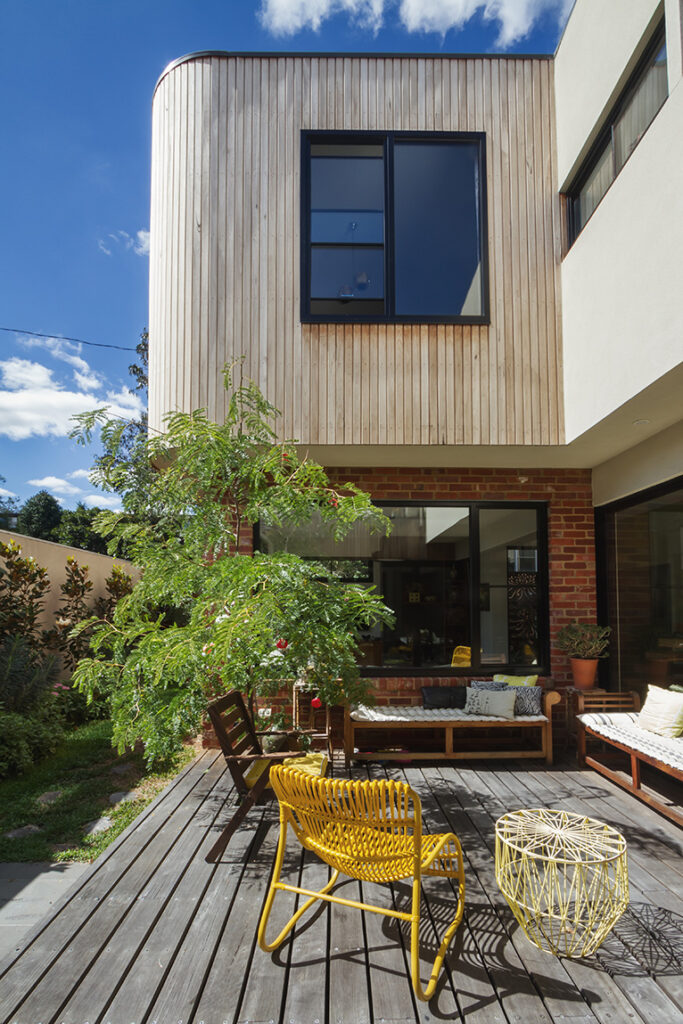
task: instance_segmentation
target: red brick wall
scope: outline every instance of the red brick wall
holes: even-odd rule
[[[392,499],[464,501],[491,500],[548,501],[549,587],[549,603],[551,646],[551,675],[554,686],[571,683],[570,665],[566,656],[552,647],[553,639],[561,627],[573,619],[596,621],[595,542],[590,470],[569,469],[511,470],[507,469],[387,468],[367,469],[335,468],[328,470],[333,485],[351,481],[366,490],[378,501]],[[449,679],[407,677],[375,680],[378,699],[405,698],[407,703],[417,699],[421,686],[454,681]]]

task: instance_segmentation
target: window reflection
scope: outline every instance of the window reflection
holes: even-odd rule
[[[617,689],[644,691],[647,681],[662,686],[683,683],[683,490],[678,489],[669,494],[635,504],[631,507],[606,514],[606,532],[609,622],[613,629],[608,664],[611,684]]]
[[[337,542],[318,515],[303,527],[260,525],[260,548],[266,551],[285,551],[325,561],[342,579],[364,586],[373,586],[396,615],[394,625],[365,632],[358,639],[363,666],[385,669],[423,669],[437,672],[491,666],[529,666],[543,663],[545,637],[539,637],[542,590],[540,583],[542,568],[538,542],[538,508],[409,505],[383,507],[393,526],[389,537],[371,533],[366,525],[358,522],[342,541]],[[474,548],[472,519],[479,524],[479,549]],[[473,559],[478,559],[480,583],[475,594]]]
[[[538,547],[536,513],[529,509],[483,509],[480,513],[480,616],[482,664],[500,664],[534,665],[539,662],[539,615],[540,597]]]
[[[482,282],[480,268],[479,156],[476,144],[422,144],[411,141],[396,144],[394,148],[394,201],[396,313],[414,316],[445,315],[480,315],[482,311]]]

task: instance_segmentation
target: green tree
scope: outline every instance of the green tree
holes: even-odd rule
[[[87,508],[84,503],[79,502],[74,510],[63,510],[59,526],[55,537],[60,543],[88,551],[107,554],[107,544],[93,526],[98,515],[102,510],[98,508]]]
[[[350,483],[334,490],[321,466],[299,458],[294,443],[277,443],[272,424],[278,413],[251,382],[235,387],[227,371],[228,407],[224,425],[211,422],[203,411],[169,415],[164,435],[147,440],[143,448],[149,464],[162,468],[151,475],[146,513],[139,517],[138,497],[130,502],[128,486],[135,487],[129,464],[112,454],[99,460],[97,471],[102,487],[123,494],[124,513],[103,512],[97,519],[104,536],[129,544],[133,561],[143,570],[141,579],[118,604],[111,623],[95,623],[90,643],[96,656],[80,661],[73,680],[86,694],[102,689],[109,695],[115,742],[121,748],[142,738],[149,761],[169,755],[199,723],[208,698],[232,687],[250,695],[270,696],[303,675],[325,702],[335,703],[367,696],[367,683],[358,676],[356,636],[359,630],[392,617],[372,588],[342,583],[334,568],[289,554],[238,554],[243,539],[258,519],[275,524],[303,524],[319,518],[337,540],[361,520],[375,530],[388,531],[389,522],[366,494]],[[81,417],[81,439],[86,442],[103,413]]]
[[[15,521],[19,511],[16,497],[7,492],[6,494],[0,494],[0,529],[11,530],[15,528]],[[0,473],[0,485],[4,485],[7,482],[4,476]],[[3,490],[2,486],[0,486],[0,490]]]
[[[61,520],[62,511],[58,502],[47,490],[42,489],[26,501],[18,514],[17,531],[25,535],[43,539],[54,540]]]
[[[93,470],[95,482],[109,481],[108,487],[122,498],[126,511],[140,520],[155,521],[161,516],[161,509],[155,507],[150,501],[154,471],[149,461],[146,447],[148,428],[148,418],[145,410],[139,418],[129,420],[108,418],[105,408],[75,417],[77,424],[70,436],[78,442],[91,441],[96,427],[100,428],[101,451],[94,457]],[[128,369],[135,382],[135,390],[143,393],[147,398],[148,376],[148,332],[145,327],[136,346],[139,362],[130,365]],[[129,558],[130,553],[125,543],[112,537],[108,546],[108,553],[114,556]]]

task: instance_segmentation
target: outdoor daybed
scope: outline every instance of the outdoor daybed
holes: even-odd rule
[[[679,781],[683,781],[683,736],[666,736],[652,730],[652,723],[647,730],[639,722],[647,706],[639,714],[640,700],[637,692],[598,694],[589,693],[578,695],[577,740],[579,767],[590,766],[678,824],[683,826],[683,814],[680,805],[671,804],[651,791],[643,790],[641,786],[641,762],[651,766]],[[589,735],[630,758],[630,778],[614,769],[597,756],[587,753],[586,744]],[[651,686],[650,691],[659,689]]]
[[[552,764],[552,706],[560,701],[560,694],[554,691],[544,691],[542,695],[542,715],[517,715],[510,719],[489,715],[467,714],[464,709],[405,706],[370,707],[363,705],[345,709],[344,750],[347,768],[352,759],[372,760],[502,758],[544,758],[547,764]],[[403,748],[405,733],[414,730],[432,730],[438,739],[429,749],[407,750]],[[471,743],[460,743],[465,729],[478,731],[487,730],[485,741],[473,747]],[[501,730],[501,737],[508,733],[511,742],[502,746],[492,742],[490,732]],[[386,736],[386,743],[380,744],[376,742],[379,732]],[[368,734],[374,734],[372,746],[368,748],[366,741]],[[525,736],[522,742],[518,735],[520,729]],[[531,746],[525,743],[527,736],[532,739]]]

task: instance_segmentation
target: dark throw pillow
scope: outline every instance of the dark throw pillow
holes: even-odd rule
[[[422,688],[423,707],[428,709],[447,708],[463,709],[466,701],[466,686],[454,685],[452,686],[435,686]]]

